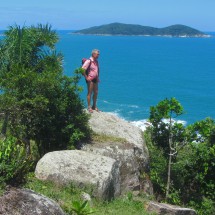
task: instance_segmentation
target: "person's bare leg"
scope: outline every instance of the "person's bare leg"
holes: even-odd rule
[[[98,83],[93,83],[93,104],[92,108],[95,109],[97,108],[97,103],[98,89]]]
[[[91,96],[93,91],[93,87],[94,83],[91,81],[89,82],[87,82],[88,87],[87,100],[88,105],[88,109],[91,108]]]

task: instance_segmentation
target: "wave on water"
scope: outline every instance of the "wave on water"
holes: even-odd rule
[[[184,125],[185,127],[187,124],[187,122],[183,120],[177,120],[177,123],[180,123]]]
[[[131,121],[131,122],[134,126],[138,127],[143,131],[144,131],[149,127],[153,125],[149,122],[149,120],[147,119],[142,119],[144,120]],[[186,121],[182,120],[173,120],[175,119],[171,120],[174,122],[172,123],[179,123],[184,125],[184,127],[187,123]],[[163,122],[167,124],[171,121],[168,119],[163,119]]]
[[[135,126],[139,128],[143,131],[145,131],[148,127],[152,126],[148,119],[135,120],[133,119],[137,119],[141,116],[145,117],[144,116],[144,113],[147,111],[146,108],[141,108],[140,106],[133,104],[134,105],[128,104],[122,104],[110,102],[106,100],[102,100],[102,101],[104,104],[106,111],[108,113],[118,117],[129,122]],[[182,120],[180,120],[172,119],[172,122],[175,123],[180,123],[184,125],[184,127],[187,123],[186,121]],[[169,119],[163,119],[163,122],[167,124],[169,123]],[[111,106],[109,107],[106,106]]]
[[[147,119],[142,119],[144,120],[132,121],[130,122],[135,126],[139,128],[143,131],[144,131],[149,127],[152,125]]]
[[[124,107],[137,109],[140,108],[138,105],[135,105],[131,104],[133,105],[129,104],[123,104],[115,103],[104,100],[102,102],[106,104],[108,104],[120,107]]]
[[[174,123],[178,123],[181,124],[185,126],[187,123],[186,121],[182,120],[178,120],[172,119],[173,124]],[[162,121],[167,124],[170,122],[170,119],[163,119]]]
[[[118,117],[125,120],[123,117],[124,116],[121,116],[120,112],[121,110],[120,109],[116,109],[116,110],[111,112],[107,112],[107,113]]]
[[[132,105],[124,104],[119,105],[122,107],[125,106],[131,108],[135,108],[136,109],[141,108],[137,105]]]
[[[139,128],[143,131],[145,131],[147,128],[152,126],[152,125],[149,121],[148,119],[137,120],[133,121],[128,119],[122,115],[121,111],[123,110],[119,109],[116,109],[116,110],[108,112],[106,113],[108,113],[115,116],[120,118],[129,122],[133,125]],[[178,120],[172,119],[173,123],[179,123],[185,126],[186,126],[187,122],[183,120]],[[168,119],[163,119],[163,122],[167,124],[168,124],[170,120]]]

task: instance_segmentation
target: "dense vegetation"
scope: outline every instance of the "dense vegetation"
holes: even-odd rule
[[[68,147],[87,136],[88,126],[87,127],[88,118],[84,111],[83,105],[79,97],[79,89],[77,84],[80,77],[78,74],[72,78],[63,75],[63,67],[62,69],[63,56],[55,51],[55,45],[58,40],[57,34],[51,30],[50,26],[40,26],[27,28],[25,27],[21,28],[17,26],[10,28],[5,34],[5,39],[1,42],[0,51],[0,88],[3,92],[0,97],[0,110],[4,115],[5,120],[4,123],[2,133],[6,135],[6,129],[9,129],[10,134],[27,143],[33,139],[39,147],[41,155],[49,151]]]
[[[84,107],[79,96],[79,91],[78,82],[81,76],[78,72],[71,78],[64,75],[62,66],[63,58],[62,54],[56,52],[55,45],[58,40],[57,34],[47,25],[37,25],[39,26],[24,27],[14,26],[9,28],[0,44],[0,109],[2,126],[1,133],[1,144],[0,163],[1,161],[0,176],[2,182],[2,176],[6,182],[15,177],[13,173],[17,165],[22,169],[22,165],[32,154],[38,158],[42,156],[49,151],[72,148],[80,141],[89,138],[88,117],[84,110]],[[11,161],[16,157],[17,161],[13,162]],[[7,171],[11,172],[5,177]]]
[[[204,36],[205,34],[193,28],[183,25],[173,25],[168,27],[162,28],[157,28],[146,26],[137,25],[129,24],[116,23],[112,23],[112,24],[97,26],[77,31],[74,33],[86,34],[107,35],[146,35],[155,36],[159,35],[163,36],[167,35],[174,36],[191,36],[189,37],[196,36]]]
[[[199,215],[207,215],[215,213],[215,131],[215,121],[209,118],[193,124],[186,127],[179,123],[173,121],[173,116],[175,119],[178,115],[183,114],[183,108],[179,102],[174,98],[170,99],[166,99],[160,102],[155,107],[151,107],[150,116],[150,121],[152,122],[153,126],[146,131],[145,136],[150,153],[151,163],[151,170],[150,174],[154,187],[155,195],[158,200],[180,205],[185,205],[189,207],[193,207],[197,210]],[[163,118],[168,118],[168,121],[164,121]]]

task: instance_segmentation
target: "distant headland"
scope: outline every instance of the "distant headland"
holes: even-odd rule
[[[113,35],[118,36],[122,35],[129,36],[157,36],[176,37],[210,37],[210,35],[204,33],[196,29],[192,28],[188,26],[178,24],[162,28],[158,28],[147,26],[137,25],[133,24],[114,23],[103,25],[80,30],[71,33],[74,34],[95,35]]]

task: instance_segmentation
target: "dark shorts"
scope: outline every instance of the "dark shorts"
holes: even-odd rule
[[[96,83],[94,84],[98,83],[98,78],[95,78],[90,81],[87,81],[86,79],[86,83],[91,82]]]

